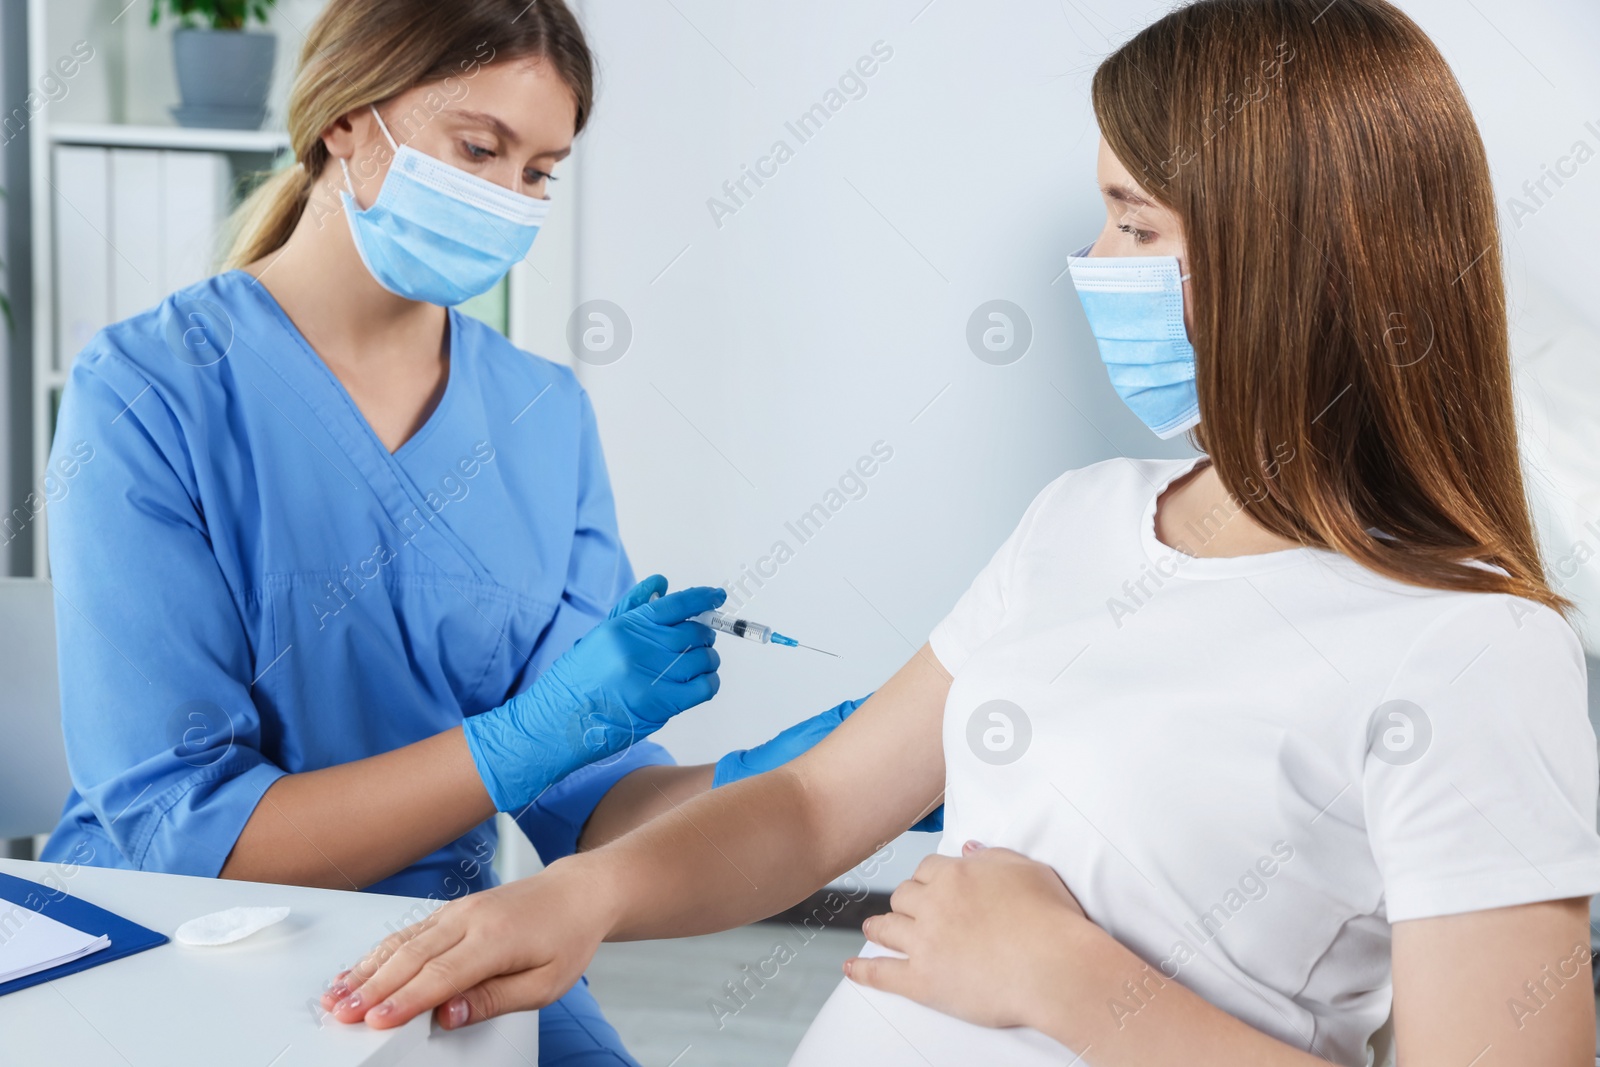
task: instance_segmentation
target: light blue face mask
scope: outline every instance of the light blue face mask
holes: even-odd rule
[[[1069,257],[1068,267],[1114,389],[1127,405],[1159,438],[1168,439],[1200,423],[1193,348],[1188,339],[1183,316],[1182,274],[1176,257],[1089,257],[1093,242]]]
[[[407,299],[451,307],[489,291],[527,254],[550,208],[550,201],[522,195],[406,146],[397,145],[374,106],[372,110],[395,153],[375,203],[364,211],[359,208],[347,163],[341,158],[348,189],[340,193],[358,252],[369,271],[385,289]]]

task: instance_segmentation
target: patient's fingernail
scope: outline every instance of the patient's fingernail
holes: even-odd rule
[[[963,846],[964,853],[969,853],[981,850],[987,847],[980,842],[973,840],[969,840]]]
[[[360,993],[356,992],[347,997],[336,1005],[334,1009],[335,1013],[359,1010],[362,1004],[362,997]]]
[[[447,1022],[447,1027],[452,1029],[463,1026],[467,1023],[470,1012],[468,1002],[463,998],[458,997],[451,1001],[446,1010]]]
[[[367,1014],[369,1019],[374,1018],[381,1020],[393,1014],[397,1011],[397,1007],[392,1000],[386,1000],[380,1004]]]
[[[344,998],[350,991],[349,985],[341,977],[332,984],[325,995],[333,998],[337,1000]]]
[[[847,977],[851,976],[853,971],[854,959],[847,959],[843,965],[844,972]]]

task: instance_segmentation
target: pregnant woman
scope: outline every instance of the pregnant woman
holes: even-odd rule
[[[1065,473],[1044,489],[922,649],[831,737],[788,766],[698,798],[601,848],[557,863],[538,876],[453,904],[382,944],[348,979],[338,1017],[390,1025],[437,1006],[449,1026],[552,1000],[577,978],[602,940],[691,935],[735,926],[786,906],[858,863],[946,791],[945,843],[864,927],[870,943],[812,1025],[794,1064],[1092,1066],[1361,1064],[1388,1019],[1403,1067],[1588,1066],[1594,1047],[1586,899],[1600,887],[1596,754],[1579,645],[1542,573],[1519,471],[1496,215],[1483,146],[1456,80],[1427,36],[1385,0],[1201,0],[1170,12],[1106,58],[1093,79],[1104,228],[1068,265],[1114,386],[1157,435],[1190,432],[1205,454],[1195,460],[1113,460]]]
[[[559,0],[331,0],[308,36],[287,116],[297,163],[269,181],[243,210],[230,270],[102,332],[76,360],[60,414],[55,451],[82,461],[75,491],[50,511],[51,562],[57,591],[63,721],[74,790],[42,858],[78,856],[86,843],[99,863],[141,870],[384,892],[445,901],[494,885],[495,812],[511,813],[546,862],[605,841],[689,796],[771,767],[815,741],[854,707],[845,704],[713,767],[679,767],[647,737],[674,715],[709,699],[719,686],[712,630],[691,618],[723,601],[720,589],[669,592],[658,576],[632,588],[591,403],[569,369],[534,357],[452,306],[492,288],[527,252],[550,206],[545,191],[592,108],[593,65],[577,23]],[[632,1064],[583,985],[540,1014],[542,1064]]]

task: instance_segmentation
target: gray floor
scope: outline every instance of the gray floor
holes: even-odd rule
[[[759,925],[686,940],[603,945],[588,973],[592,990],[635,1057],[646,1067],[784,1067],[812,1018],[842,977],[840,965],[864,944],[858,931],[821,931],[807,943],[789,926]],[[742,1002],[729,996],[725,983],[746,978],[742,965],[759,974],[777,974],[762,985],[751,979]],[[780,966],[774,952],[775,944],[782,939],[794,956]]]

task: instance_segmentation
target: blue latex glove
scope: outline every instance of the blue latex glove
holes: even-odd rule
[[[750,749],[732,751],[715,764],[713,789],[781,766],[807,751],[830,733],[872,695],[848,701],[790,727],[765,743]],[[910,828],[915,831],[940,832],[943,828],[943,806],[940,805]]]
[[[498,811],[519,813],[548,787],[578,768],[604,759],[649,736],[677,714],[710,699],[718,691],[720,656],[712,646],[716,632],[691,618],[724,603],[725,590],[697,586],[666,595],[667,580],[656,574],[633,587],[607,618],[546,669],[530,688],[500,707],[465,719],[465,734],[475,765]]]

